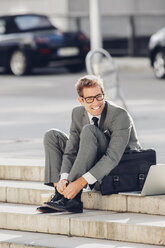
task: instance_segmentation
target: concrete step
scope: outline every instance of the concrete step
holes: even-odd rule
[[[54,193],[54,189],[51,187],[49,187],[40,182],[21,181],[11,180],[0,180],[0,201],[3,202],[15,203],[26,204],[38,205],[42,204],[42,194],[47,195],[48,193],[49,197]]]
[[[0,230],[0,248],[56,248],[109,248],[114,248],[118,247],[123,248],[159,248],[157,247],[161,248],[163,246],[148,245],[132,243],[107,240],[106,240],[76,237],[71,237],[60,235],[55,235],[39,233],[24,232],[20,231]]]
[[[0,179],[22,180],[33,181],[42,181],[43,183],[44,177],[44,161],[42,160],[35,160],[25,159],[27,160],[19,159],[0,159]]]
[[[165,246],[165,217],[163,216],[150,215],[129,213],[120,213],[108,211],[86,210],[82,214],[60,213],[44,214],[36,213],[36,209],[35,206],[4,203],[0,203],[0,228],[13,230],[24,231],[38,232],[50,234],[58,234],[70,236],[75,236],[111,240],[122,241],[140,243]]]
[[[115,194],[107,196],[101,196],[100,192],[94,191],[90,191],[84,190],[82,196],[82,200],[84,204],[84,208],[88,209],[103,210],[115,211],[120,212],[130,212],[151,214],[160,215],[165,215],[165,195],[143,197],[131,195]],[[39,182],[29,182],[9,180],[0,180],[0,201],[3,202],[23,204],[42,205],[44,201],[48,200],[54,192],[54,188],[46,186]]]

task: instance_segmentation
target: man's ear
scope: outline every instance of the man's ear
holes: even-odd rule
[[[78,100],[82,106],[83,104],[84,106],[84,99],[83,101],[82,97],[81,98],[79,95]]]

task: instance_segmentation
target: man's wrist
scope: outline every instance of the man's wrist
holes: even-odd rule
[[[76,181],[80,186],[82,190],[88,183],[85,179],[86,178],[81,177],[77,179]]]
[[[63,182],[67,184],[69,183],[69,180],[67,179],[60,179],[60,182]]]
[[[86,172],[88,173],[85,173],[82,177],[86,180],[88,184],[94,184],[97,180],[90,172]]]
[[[66,173],[62,173],[60,176],[60,180],[62,180],[66,179],[67,180],[68,179],[68,175],[70,174]]]

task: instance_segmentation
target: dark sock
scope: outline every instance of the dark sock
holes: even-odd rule
[[[61,199],[63,195],[58,192],[55,186],[55,193],[51,200],[51,202],[54,201],[52,202],[57,201]]]
[[[55,188],[55,195],[58,197],[62,197],[63,195],[59,193],[56,187]]]
[[[79,201],[80,203],[81,199],[82,189],[75,197],[75,199]]]

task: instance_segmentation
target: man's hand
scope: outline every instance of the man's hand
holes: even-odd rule
[[[57,184],[57,191],[61,194],[63,194],[63,192],[66,188],[68,184],[68,180],[66,179],[62,179],[64,180],[60,180]]]
[[[87,185],[87,181],[82,177],[78,178],[76,181],[69,183],[69,184],[65,189],[63,192],[64,197],[69,199],[73,199],[80,191],[82,189],[86,186],[84,185]]]

